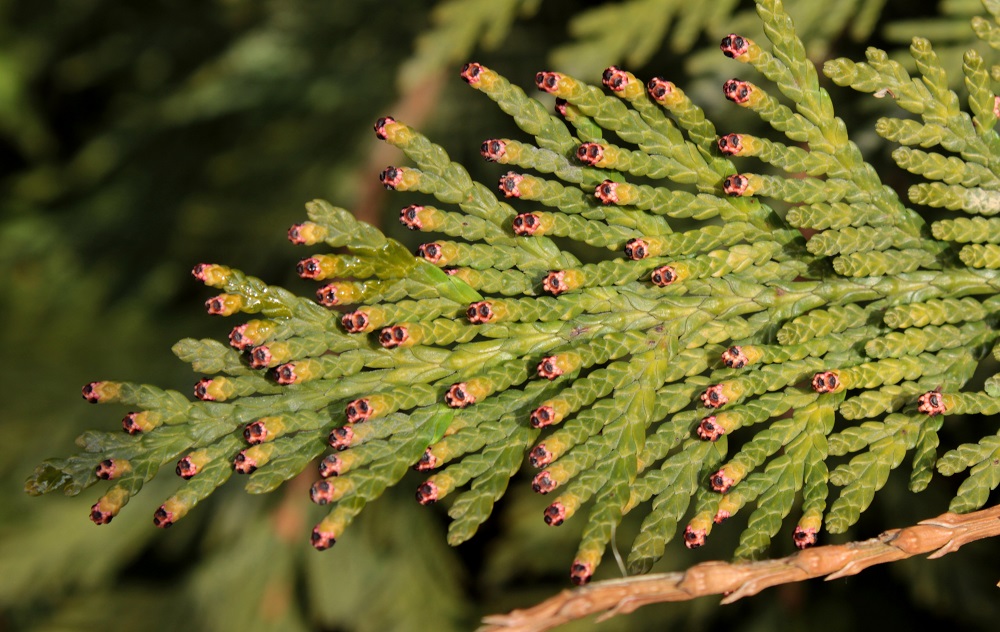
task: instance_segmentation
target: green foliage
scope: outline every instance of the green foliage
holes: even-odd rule
[[[677,0],[632,0],[619,3],[607,3],[582,11],[569,22],[569,30],[574,40],[557,48],[552,55],[552,63],[569,74],[587,78],[596,77],[596,70],[622,61],[630,67],[643,66],[664,41],[674,51],[682,53],[692,48],[702,34],[712,35],[734,30],[751,37],[762,35],[761,24],[753,10],[737,0],[722,0],[711,3],[694,3]],[[805,0],[788,0],[789,9],[798,16],[798,32],[801,39],[809,43],[811,55],[822,56],[832,40],[845,32],[853,41],[862,41],[870,35],[885,4],[885,0],[849,0],[828,6]]]
[[[213,313],[256,315],[233,330],[231,344],[184,338],[173,351],[202,375],[193,400],[175,390],[115,382],[97,382],[84,389],[89,399],[124,404],[136,434],[87,432],[75,457],[46,461],[28,481],[28,492],[81,493],[105,476],[114,480],[91,510],[96,522],[107,522],[146,485],[164,502],[154,515],[158,527],[172,525],[232,478],[245,478],[249,493],[267,493],[306,471],[313,502],[330,510],[313,530],[313,545],[323,549],[363,526],[347,529],[376,498],[393,492],[411,466],[430,475],[417,489],[418,500],[447,505],[451,545],[470,540],[530,461],[536,490],[556,496],[543,515],[549,524],[577,523],[581,533],[571,572],[578,583],[589,579],[621,531],[635,536],[626,563],[630,573],[650,570],[680,530],[688,547],[700,546],[714,529],[739,532],[738,557],[759,556],[793,514],[795,544],[810,545],[821,526],[837,534],[853,526],[909,455],[912,490],[927,488],[935,474],[969,473],[951,501],[955,512],[980,508],[999,483],[996,436],[978,434],[939,457],[940,433],[949,415],[997,414],[995,376],[976,392],[976,370],[991,370],[1000,251],[996,250],[998,159],[992,76],[982,52],[965,55],[965,93],[925,40],[913,40],[914,72],[872,48],[865,63],[829,61],[823,71],[836,82],[893,102],[918,118],[882,118],[877,133],[902,145],[892,155],[914,177],[910,203],[954,212],[948,217],[904,204],[851,140],[801,41],[809,34],[812,55],[827,45],[809,29],[834,33],[852,11],[805,12],[798,36],[779,1],[759,2],[763,38],[735,57],[763,75],[764,82],[728,84],[727,95],[778,133],[728,135],[677,86],[661,80],[647,93],[633,75],[618,71],[605,78],[611,94],[564,74],[540,74],[538,86],[567,101],[560,117],[491,69],[473,66],[465,78],[514,119],[525,136],[485,142],[483,155],[512,169],[496,194],[414,129],[388,119],[377,130],[415,166],[386,168],[382,182],[425,204],[403,210],[404,224],[436,236],[415,259],[402,245],[341,209],[317,200],[306,207],[310,220],[292,229],[292,241],[332,249],[302,260],[299,274],[325,283],[316,302],[221,265],[198,266],[196,277],[224,293],[208,302]],[[675,45],[682,49],[729,8],[695,3],[629,2],[582,14],[570,27],[573,35],[605,37],[590,53],[640,63],[649,56],[676,12]],[[492,23],[483,3],[445,3],[412,68],[433,68],[450,38],[471,49],[477,28],[495,43],[516,15],[540,10],[533,2],[510,2]],[[265,530],[239,527],[240,544],[222,557],[263,591],[269,579],[295,581],[296,551]],[[224,582],[221,564],[199,571],[194,588],[202,593]],[[854,24],[854,36],[867,36],[882,3],[868,2]],[[252,551],[278,545],[273,576],[258,572]],[[173,464],[186,480],[172,493],[155,476]],[[555,54],[571,68],[591,58],[570,45]],[[991,46],[996,21],[974,21],[976,34]],[[349,616],[315,598],[325,622]],[[387,531],[404,520],[374,505]],[[435,598],[445,604],[456,588],[445,584]],[[743,512],[737,526],[715,524]],[[631,28],[592,28],[618,20]],[[653,4],[660,22],[643,21]],[[300,476],[288,489],[303,496]],[[316,587],[332,582],[317,570]],[[311,463],[323,455],[318,479]]]
[[[209,302],[210,311],[262,315],[231,333],[232,351],[211,342],[182,341],[174,351],[201,372],[227,374],[198,382],[193,403],[174,392],[120,383],[96,382],[83,389],[86,399],[141,408],[151,427],[125,435],[91,433],[76,458],[46,462],[27,483],[29,493],[80,492],[100,478],[117,479],[91,511],[94,522],[106,523],[163,467],[185,453],[177,472],[194,479],[167,500],[154,517],[159,526],[171,526],[229,477],[231,459],[253,493],[267,492],[296,474],[323,451],[323,436],[337,450],[365,451],[363,458],[340,459],[312,487],[313,501],[335,506],[313,531],[313,546],[328,548],[367,503],[398,482],[407,468],[443,469],[420,486],[417,499],[428,504],[455,493],[449,542],[462,543],[485,520],[529,451],[540,468],[532,486],[541,493],[565,489],[545,512],[549,524],[560,524],[592,500],[573,570],[575,581],[589,581],[623,515],[653,500],[629,563],[644,570],[657,558],[692,498],[698,508],[684,535],[687,546],[702,546],[713,524],[755,501],[737,556],[754,556],[768,545],[801,491],[805,500],[795,537],[801,547],[813,543],[821,518],[834,534],[853,524],[919,440],[917,487],[924,487],[937,432],[925,433],[929,413],[994,413],[995,400],[931,392],[921,396],[921,412],[897,413],[829,435],[845,392],[868,398],[873,389],[947,374],[951,391],[963,386],[995,332],[983,319],[944,332],[932,327],[879,334],[877,324],[887,307],[995,293],[998,277],[955,266],[945,242],[932,240],[917,212],[904,206],[850,142],[780,2],[758,5],[773,53],[739,36],[726,37],[724,50],[765,74],[794,105],[790,108],[748,82],[727,81],[726,97],[752,110],[809,152],[725,136],[716,154],[705,142],[715,134],[696,106],[671,84],[654,79],[648,96],[634,76],[613,68],[603,76],[612,96],[559,73],[540,73],[536,82],[579,114],[569,127],[496,73],[474,63],[462,76],[511,114],[539,146],[517,145],[508,157],[504,139],[483,144],[485,155],[541,171],[543,177],[510,172],[500,180],[505,197],[541,203],[551,210],[519,214],[418,133],[393,119],[381,119],[375,130],[417,165],[386,168],[381,177],[387,188],[431,194],[472,218],[488,248],[459,242],[431,242],[416,260],[392,240],[322,201],[308,205],[310,222],[292,228],[292,241],[343,248],[350,254],[312,256],[298,264],[303,278],[338,280],[318,291],[327,306],[353,303],[363,278],[382,287],[338,323],[336,313],[224,266],[198,265],[194,276],[225,293]],[[923,177],[960,182],[946,200],[920,184],[910,188],[914,201],[989,215],[996,139],[981,59],[970,52],[966,69],[973,119],[963,113],[928,42],[916,39],[911,50],[923,77],[918,82],[878,50],[869,50],[867,65],[837,59],[826,66],[833,80],[869,92],[883,91],[923,120],[959,158],[915,150],[893,154],[900,165]],[[808,381],[821,396],[759,432],[728,460],[726,440],[705,453],[706,444],[689,438],[693,419],[680,411],[699,404],[733,414],[763,395]],[[820,232],[807,243],[755,195],[826,209],[842,200],[871,208],[872,221]],[[804,348],[765,350],[787,327],[822,314],[839,340],[868,340],[864,350],[798,337]],[[626,253],[611,285],[546,234]],[[532,281],[524,299],[493,299],[468,269],[516,270]],[[764,256],[723,268],[689,277],[669,267],[716,257],[741,243],[768,248]],[[725,155],[754,155],[794,174],[807,160],[818,179],[738,174]],[[980,507],[997,481],[977,466],[952,505],[961,511]],[[455,212],[408,206],[401,217],[412,228],[433,231]],[[580,120],[591,121],[639,150],[572,139]],[[655,178],[651,202],[634,201],[653,216],[628,209],[629,187],[622,176]],[[851,420],[867,419],[902,405],[850,406]],[[827,473],[829,442],[855,457]],[[825,260],[837,271],[813,282],[798,275]],[[717,416],[707,416],[698,427],[701,438],[716,441]],[[727,493],[752,474],[751,492],[732,504]],[[911,121],[884,119],[887,138]],[[708,481],[718,495],[697,494],[718,464],[725,463]],[[827,510],[828,482],[843,489]],[[347,368],[337,358],[341,354],[361,354]],[[800,212],[796,228],[816,230]],[[734,344],[718,360],[718,344]],[[239,450],[241,434],[253,445]],[[572,167],[573,156],[590,167]]]

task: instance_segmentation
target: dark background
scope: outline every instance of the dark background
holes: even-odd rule
[[[479,616],[533,603],[565,587],[579,524],[548,530],[538,518],[544,503],[517,480],[481,534],[456,550],[445,546],[443,512],[416,507],[408,481],[366,510],[333,550],[318,555],[306,543],[315,516],[299,480],[266,497],[248,497],[234,481],[167,533],[150,527],[151,512],[174,488],[174,480],[155,481],[108,527],[98,529],[85,518],[96,491],[74,498],[28,498],[22,482],[41,459],[71,452],[73,438],[87,427],[116,428],[121,412],[84,404],[79,388],[92,379],[140,380],[186,391],[196,378],[168,350],[179,337],[222,337],[233,323],[207,316],[200,305],[209,295],[188,273],[200,261],[223,263],[307,295],[314,289],[294,275],[294,263],[305,254],[284,240],[284,229],[305,217],[303,203],[318,196],[354,211],[395,237],[416,243],[392,218],[409,199],[380,189],[376,173],[401,157],[376,141],[370,126],[388,113],[428,134],[483,182],[492,183],[503,169],[483,163],[477,149],[484,138],[517,134],[508,118],[456,76],[463,61],[477,59],[529,90],[535,71],[554,67],[593,81],[610,62],[623,64],[642,78],[661,74],[681,85],[724,131],[759,131],[759,122],[725,102],[718,87],[730,76],[752,77],[753,71],[721,56],[715,45],[730,30],[764,39],[747,1],[709,17],[700,3],[654,0],[618,3],[516,0],[382,2],[369,0],[10,0],[0,3],[0,344],[9,357],[0,370],[5,392],[0,409],[0,630],[472,630]],[[827,584],[817,581],[771,589],[742,603],[720,608],[715,598],[655,607],[599,625],[587,622],[565,628],[613,630],[716,629],[736,630],[995,629],[1000,616],[998,545],[984,541],[938,561],[910,560]],[[860,60],[868,43],[902,53],[910,36],[923,33],[935,39],[960,89],[960,54],[975,42],[967,22],[977,2],[812,2],[787,2],[814,61],[842,55]],[[906,491],[905,472],[894,477],[849,536],[860,539],[940,513],[947,505],[949,484],[939,484],[917,497]],[[891,147],[873,135],[873,121],[892,105],[828,86],[855,139],[888,182],[905,191],[905,178],[887,161]],[[720,529],[710,546],[694,555],[673,542],[656,570],[681,569],[701,560],[727,557],[738,535]],[[781,534],[771,554],[788,554],[788,534]]]

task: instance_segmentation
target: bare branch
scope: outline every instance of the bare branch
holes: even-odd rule
[[[724,594],[723,603],[730,603],[772,586],[825,576],[827,580],[853,575],[870,566],[928,553],[932,560],[956,550],[966,543],[1000,534],[1000,505],[964,515],[947,513],[909,527],[887,531],[869,540],[807,549],[784,558],[752,562],[732,563],[715,561],[698,564],[683,572],[638,576],[598,582],[575,590],[567,590],[531,608],[486,617],[480,632],[541,632],[583,617],[598,614],[600,619],[631,612],[642,606],[655,603],[681,601],[714,594]]]

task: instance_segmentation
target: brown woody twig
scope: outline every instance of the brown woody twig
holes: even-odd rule
[[[683,572],[638,576],[598,582],[575,590],[567,590],[531,608],[485,617],[479,632],[540,632],[589,615],[600,614],[600,619],[631,612],[642,606],[655,603],[681,601],[714,594],[724,594],[723,603],[731,603],[743,597],[753,595],[768,587],[824,576],[829,580],[856,574],[868,567],[926,553],[934,559],[956,550],[966,543],[1000,534],[1000,505],[964,515],[947,513],[909,527],[887,531],[870,540],[811,548],[780,559],[733,563],[718,561],[700,563]]]

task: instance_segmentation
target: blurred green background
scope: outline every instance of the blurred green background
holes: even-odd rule
[[[401,157],[375,139],[370,126],[387,113],[424,131],[483,182],[492,183],[505,169],[484,163],[477,153],[483,139],[518,134],[508,118],[456,76],[462,62],[475,58],[529,89],[535,71],[554,67],[594,81],[606,65],[620,62],[644,79],[659,73],[681,85],[723,130],[752,131],[759,123],[725,103],[718,86],[730,76],[751,72],[719,54],[716,42],[730,30],[761,37],[749,2],[506,0],[49,0],[4,0],[0,6],[0,342],[10,358],[0,369],[7,394],[0,405],[0,630],[462,630],[474,628],[479,616],[533,603],[568,586],[568,569],[576,542],[573,525],[550,530],[539,519],[545,503],[517,480],[481,534],[456,550],[444,545],[444,512],[420,507],[411,499],[416,477],[369,507],[332,550],[320,555],[308,547],[308,532],[318,516],[306,498],[309,480],[293,481],[269,497],[249,497],[233,481],[169,532],[151,528],[151,512],[175,488],[170,476],[153,482],[109,527],[95,528],[86,517],[97,491],[74,498],[29,498],[22,483],[40,459],[72,451],[72,439],[87,427],[115,428],[123,411],[85,405],[78,389],[93,378],[144,381],[188,392],[197,377],[168,351],[180,337],[222,337],[235,323],[204,314],[205,291],[188,274],[198,261],[225,263],[309,296],[315,288],[294,276],[294,263],[306,254],[283,239],[286,227],[304,218],[303,203],[318,196],[356,212],[412,246],[417,243],[392,217],[413,198],[380,190],[376,174]],[[859,630],[895,627],[993,630],[1000,619],[1000,546],[984,541],[938,561],[911,560],[835,582],[785,586],[725,609],[713,599],[650,608],[598,625],[588,621],[565,629],[638,630]],[[934,2],[788,0],[790,10],[814,60],[843,55],[859,59],[867,42],[894,49],[919,32],[936,37],[953,68],[973,40],[967,19],[981,9],[977,0]],[[915,500],[895,476],[850,536],[863,538],[943,511],[949,494],[932,489]],[[837,89],[833,100],[873,162],[883,164],[890,150],[872,134],[872,121],[889,106]],[[679,569],[733,550],[721,532],[713,545],[695,554],[673,544],[658,570]],[[788,537],[781,537],[773,555],[789,553]],[[603,578],[615,575],[611,562],[602,566]]]

